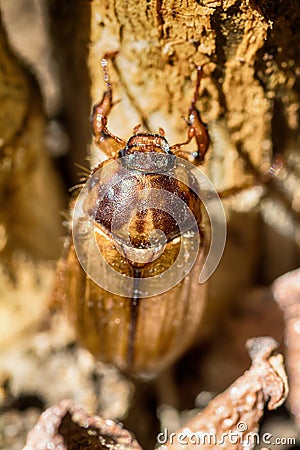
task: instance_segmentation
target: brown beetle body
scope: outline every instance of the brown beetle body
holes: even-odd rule
[[[62,267],[61,277],[68,310],[76,329],[79,340],[96,357],[105,362],[113,363],[122,370],[141,376],[153,376],[180,356],[192,342],[203,320],[205,301],[205,284],[198,284],[198,278],[204,261],[205,241],[201,228],[201,202],[190,186],[197,183],[180,163],[172,165],[172,159],[165,171],[158,173],[152,164],[164,164],[164,155],[178,155],[197,163],[202,162],[208,146],[208,136],[195,105],[200,83],[201,69],[198,68],[197,84],[189,115],[189,126],[187,142],[169,147],[162,130],[157,134],[138,133],[132,136],[127,143],[116,137],[106,127],[108,114],[112,104],[112,93],[107,70],[105,58],[102,62],[107,89],[101,102],[94,109],[93,122],[96,141],[100,147],[104,141],[111,145],[110,158],[91,171],[94,177],[83,206],[87,215],[94,217],[96,226],[96,242],[107,264],[120,274],[134,278],[130,295],[123,297],[107,291],[90,279],[80,265],[72,243]],[[189,256],[189,229],[180,230],[175,219],[165,212],[163,208],[148,207],[141,211],[135,211],[135,205],[142,201],[147,205],[149,192],[160,189],[178,198],[192,211],[197,223],[201,244],[195,262],[188,276],[167,292],[142,298],[138,295],[140,280],[150,278],[172,267],[182,245],[184,258]],[[101,171],[110,161],[127,156],[129,176],[124,180],[116,168],[107,175]],[[164,234],[166,241],[161,251],[154,256],[151,235],[158,230]],[[199,151],[191,154],[180,149],[195,136]],[[117,182],[100,197],[101,190],[108,185],[113,177],[119,177]],[[129,244],[124,244],[122,235],[124,226],[128,223]],[[112,222],[116,210],[120,219],[113,229]],[[162,160],[153,163],[152,155],[161,155]],[[139,261],[135,261],[135,253],[139,253]],[[90,258],[87,244],[86,257]],[[90,264],[97,264],[91,258]]]

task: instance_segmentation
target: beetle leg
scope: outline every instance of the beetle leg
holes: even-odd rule
[[[275,178],[278,174],[283,165],[283,160],[282,155],[277,155],[279,156],[275,157],[269,169],[266,173],[262,174],[256,174],[252,181],[243,184],[239,186],[233,187],[220,192],[218,192],[219,196],[224,199],[239,193],[243,191],[254,187],[260,185],[266,185]]]
[[[209,137],[206,124],[202,121],[200,113],[196,106],[196,103],[199,92],[201,79],[202,79],[202,67],[197,66],[197,78],[196,85],[194,93],[189,111],[188,120],[188,136],[186,141],[182,143],[171,146],[170,149],[172,151],[177,155],[194,163],[195,164],[202,164],[209,145]],[[182,147],[190,143],[193,138],[195,138],[197,146],[197,152],[190,152],[181,150]]]
[[[122,139],[114,135],[107,127],[108,116],[114,104],[112,101],[112,88],[109,74],[107,66],[107,62],[110,57],[110,59],[115,58],[116,52],[105,55],[101,61],[101,65],[103,74],[103,78],[107,88],[103,95],[102,100],[98,104],[94,105],[92,113],[93,135],[94,133],[96,144],[102,149],[111,157],[115,158],[118,153],[126,144]]]

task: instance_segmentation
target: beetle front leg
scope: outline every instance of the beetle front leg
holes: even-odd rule
[[[107,89],[104,93],[101,102],[93,106],[92,116],[93,132],[96,144],[107,153],[109,157],[115,158],[122,147],[123,149],[126,144],[122,139],[114,135],[107,127],[108,116],[114,104],[112,100],[113,93],[109,74],[107,66],[108,59],[114,59],[116,52],[105,55],[101,61],[101,65],[103,74],[103,78],[106,85]]]
[[[189,111],[188,120],[189,129],[188,127],[188,137],[186,141],[182,143],[171,146],[170,149],[172,151],[178,156],[188,160],[195,164],[201,164],[204,162],[204,158],[209,146],[209,137],[206,124],[202,121],[200,113],[196,106],[196,103],[199,92],[201,79],[202,79],[202,67],[197,66],[197,77],[196,86]],[[190,152],[182,150],[181,151],[182,147],[190,143],[193,138],[195,138],[197,146],[197,152]]]

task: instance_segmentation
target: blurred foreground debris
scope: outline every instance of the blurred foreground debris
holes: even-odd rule
[[[172,441],[167,442],[159,448],[172,449],[187,449],[195,447],[195,442],[188,438],[197,433],[200,440],[202,434],[209,433],[215,436],[213,442],[197,445],[199,449],[214,448],[224,448],[224,442],[220,443],[231,432],[239,436],[235,443],[228,441],[225,449],[232,450],[240,450],[245,448],[243,442],[253,433],[257,433],[259,429],[259,423],[263,414],[264,405],[267,404],[269,410],[275,409],[283,403],[288,393],[287,379],[284,371],[282,354],[272,355],[278,345],[272,337],[264,337],[248,340],[247,345],[252,362],[252,367],[224,392],[211,401],[204,411],[192,418],[183,429],[179,430]],[[46,450],[50,448],[56,450],[73,450],[82,448],[94,450],[106,448],[115,449],[127,448],[134,449],[141,448],[128,431],[123,429],[111,420],[105,420],[98,417],[88,415],[71,401],[65,400],[45,411],[41,416],[38,423],[28,436],[27,442],[23,450]],[[185,444],[175,438],[180,434],[186,437]],[[256,440],[249,445],[247,449],[253,449]]]
[[[77,450],[82,449],[86,450],[99,449],[124,449],[141,450],[140,446],[130,433],[115,422],[111,420],[105,420],[97,416],[89,416],[83,409],[79,407],[71,400],[63,400],[56,406],[48,408],[41,416],[38,423],[28,436],[27,442],[23,450],[40,450],[44,449],[63,450]]]

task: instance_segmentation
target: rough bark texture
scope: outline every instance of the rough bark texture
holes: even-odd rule
[[[135,432],[145,448],[152,448],[159,426],[156,416],[157,396],[183,410],[192,408],[196,393],[202,390],[221,390],[248,366],[240,348],[247,337],[266,333],[281,336],[283,326],[272,303],[259,299],[253,285],[271,283],[275,278],[299,264],[299,147],[300,6],[297,0],[245,0],[187,1],[48,0],[56,56],[59,62],[64,109],[62,113],[70,138],[69,169],[73,174],[74,184],[78,170],[73,163],[85,163],[91,135],[88,122],[91,105],[100,100],[105,89],[100,68],[100,59],[107,51],[120,50],[110,69],[116,104],[109,119],[110,129],[126,140],[137,123],[154,132],[163,126],[170,144],[185,140],[187,127],[182,117],[186,117],[195,79],[194,63],[203,65],[204,77],[197,105],[208,125],[212,143],[204,168],[219,190],[239,185],[254,177],[250,162],[262,173],[268,169],[274,152],[283,152],[286,162],[278,178],[264,190],[256,188],[226,201],[229,230],[226,251],[218,271],[209,282],[209,303],[212,317],[206,321],[219,331],[219,340],[211,340],[209,361],[196,349],[175,368],[171,382],[165,374],[160,381],[159,396],[154,385],[138,386],[132,401],[132,384],[112,368],[96,362],[81,348],[75,347],[74,338],[61,316],[48,317],[35,328],[29,327],[41,311],[37,305],[45,306],[45,296],[51,284],[52,269],[30,265],[19,286],[17,303],[15,286],[1,281],[1,295],[5,312],[9,311],[9,320],[0,311],[10,335],[4,336],[1,323],[1,340],[6,352],[1,354],[0,399],[4,411],[0,418],[0,448],[17,450],[24,444],[26,432],[32,425],[39,410],[66,397],[72,397],[89,410],[110,418],[124,419],[132,402],[135,407],[129,414],[126,426]],[[55,215],[51,213],[56,181],[48,187],[49,166],[40,149],[43,121],[39,95],[16,61],[12,71],[4,62],[16,60],[5,53],[3,60],[5,86],[1,107],[1,117],[7,121],[2,134],[10,130],[7,139],[16,139],[16,149],[25,148],[19,141],[27,129],[21,126],[25,118],[35,124],[24,138],[29,143],[30,152],[4,153],[0,175],[1,221],[5,214],[4,228],[0,226],[0,247],[9,249],[10,256],[17,242],[33,255],[54,251],[58,237],[39,239],[45,223],[50,226]],[[35,214],[28,214],[31,199],[42,214],[38,224],[34,222]],[[6,345],[25,327],[29,328],[13,346]],[[23,258],[19,265],[14,265],[14,274],[21,274],[25,266]],[[5,107],[8,99],[17,99],[9,114]],[[20,233],[15,231],[24,210],[24,225]],[[12,185],[10,201],[2,189]],[[31,305],[24,316],[20,313],[23,305]],[[8,230],[18,236],[9,242]],[[228,320],[231,307],[236,315]],[[25,1],[19,17],[27,8]],[[10,382],[1,382],[9,374]],[[10,203],[16,194],[19,201]],[[93,159],[100,156],[92,150]]]

